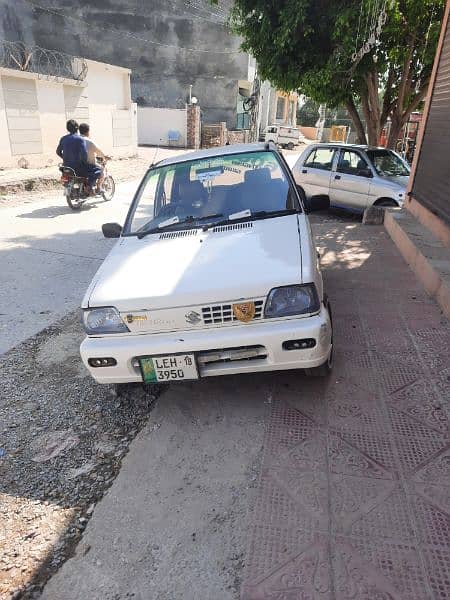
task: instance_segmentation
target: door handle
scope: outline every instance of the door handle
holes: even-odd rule
[[[307,172],[307,169],[302,169],[302,174],[307,174],[308,170]]]
[[[341,178],[341,176],[339,175],[335,175],[335,180],[340,180]]]

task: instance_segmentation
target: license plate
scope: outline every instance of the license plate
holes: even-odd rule
[[[141,357],[139,360],[144,383],[151,383],[171,381],[191,380],[198,379],[198,372],[194,354],[181,354],[177,355],[168,355],[156,357]]]

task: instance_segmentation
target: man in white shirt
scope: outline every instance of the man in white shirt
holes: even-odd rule
[[[88,178],[88,181],[92,191],[96,185],[96,192],[99,193],[104,179],[103,174],[103,170],[96,161],[97,157],[105,160],[109,158],[103,152],[89,137],[90,128],[88,124],[82,122],[79,126],[79,132],[85,141],[87,154],[87,162],[85,166],[85,174]]]

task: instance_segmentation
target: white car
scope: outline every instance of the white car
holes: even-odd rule
[[[315,202],[316,198],[327,198],[330,206],[346,209],[361,214],[368,206],[403,207],[410,170],[408,163],[392,150],[359,145],[332,143],[312,144],[302,153],[293,168],[293,173],[300,194],[306,202]]]
[[[307,368],[311,374],[324,375],[330,371],[332,359],[332,329],[330,307],[325,293],[310,226],[288,166],[272,143],[229,146],[191,153],[162,161],[149,169],[138,189],[123,227],[115,223],[103,225],[104,236],[119,238],[90,284],[82,304],[86,337],[81,346],[81,357],[92,376],[100,383],[179,381],[228,374]]]

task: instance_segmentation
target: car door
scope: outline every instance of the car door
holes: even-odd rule
[[[341,148],[335,171],[331,174],[330,189],[330,205],[345,207],[362,212],[367,207],[371,183],[373,175],[371,168],[365,158],[357,150]]]
[[[307,198],[319,195],[329,196],[329,191],[331,174],[336,150],[330,147],[314,147],[306,157],[302,164],[298,166],[299,171],[294,175],[297,182],[304,190]]]

